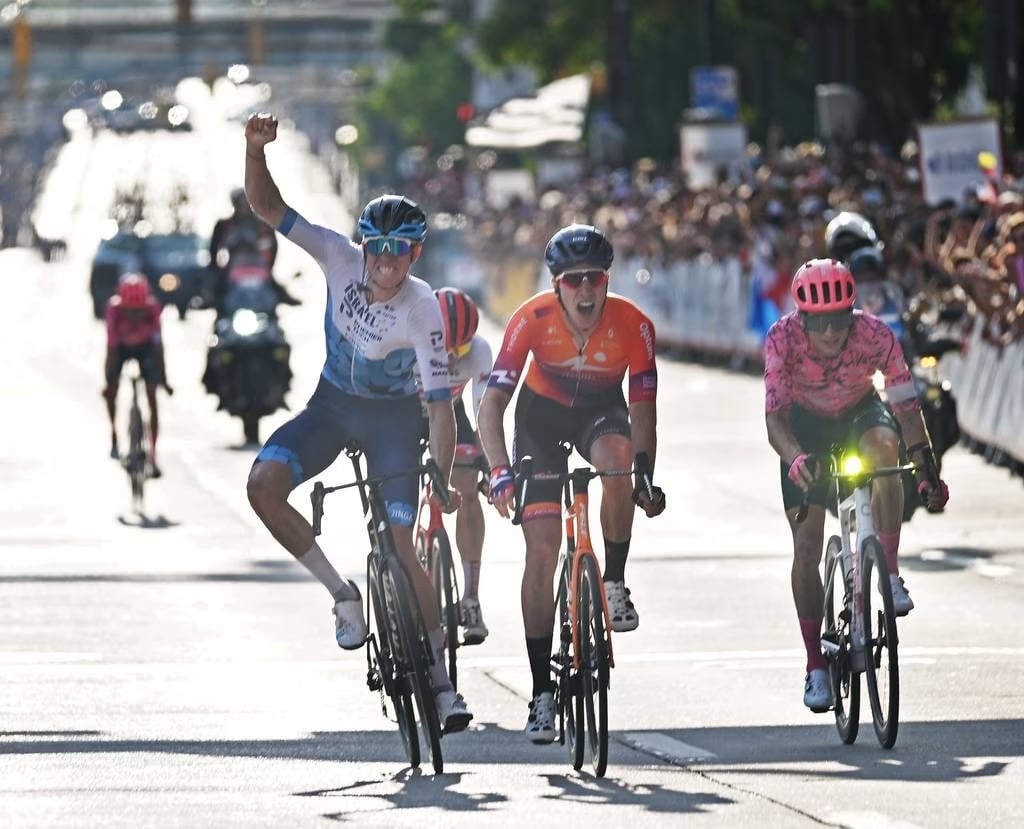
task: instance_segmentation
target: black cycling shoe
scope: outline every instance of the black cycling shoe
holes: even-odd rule
[[[153,479],[157,479],[162,477],[162,472],[160,468],[154,463],[150,465],[148,477]]]

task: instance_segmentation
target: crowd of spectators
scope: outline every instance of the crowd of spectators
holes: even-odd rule
[[[985,320],[987,337],[999,343],[1024,336],[1024,152],[1007,160],[1002,180],[994,181],[979,167],[978,183],[961,201],[929,206],[923,201],[916,144],[908,141],[898,155],[864,143],[840,153],[811,142],[764,153],[751,144],[746,167],[721,176],[719,185],[697,191],[688,188],[680,172],[642,159],[629,170],[598,171],[571,185],[546,189],[533,201],[515,200],[497,210],[478,198],[464,198],[453,169],[422,181],[414,193],[432,211],[460,212],[467,218],[467,238],[482,261],[528,258],[538,261],[548,238],[558,228],[573,221],[593,223],[611,233],[619,260],[641,259],[653,273],[679,260],[738,258],[753,276],[752,285],[782,313],[788,310],[790,276],[801,262],[824,254],[824,230],[829,219],[842,210],[860,213],[873,223],[883,243],[888,277],[898,282],[919,313],[938,302],[964,305],[969,316]]]

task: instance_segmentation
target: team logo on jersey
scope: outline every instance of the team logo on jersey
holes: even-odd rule
[[[437,349],[444,346],[444,335],[442,331],[430,331],[430,339],[432,348]]]
[[[643,322],[640,326],[640,334],[646,346],[648,357],[654,358],[654,336],[649,323]]]

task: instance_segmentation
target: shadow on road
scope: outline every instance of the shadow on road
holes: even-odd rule
[[[118,520],[122,525],[142,529],[167,529],[178,526],[181,523],[172,521],[162,514],[157,516],[151,517],[144,514],[133,513],[130,517],[122,515],[118,516]]]
[[[660,732],[676,739],[714,753],[714,757],[696,763],[682,762],[677,764],[712,772],[742,766],[745,773],[789,775],[793,771],[789,764],[801,764],[801,775],[826,779],[893,780],[909,782],[947,782],[1000,775],[1009,763],[990,758],[1024,758],[1024,719],[915,722],[901,722],[898,742],[892,750],[882,749],[877,743],[870,721],[861,723],[858,742],[850,746],[842,745],[829,718],[827,728],[816,726],[790,726],[698,729]],[[808,763],[841,764],[828,768],[804,768]]]
[[[216,573],[149,573],[145,572],[127,573],[42,573],[0,574],[0,584],[25,583],[123,583],[127,584],[140,583],[293,583],[314,581],[313,577],[289,560],[252,561],[252,569],[247,571]]]

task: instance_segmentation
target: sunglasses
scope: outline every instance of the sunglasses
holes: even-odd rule
[[[415,246],[415,243],[408,240],[399,238],[382,236],[383,237],[370,237],[363,240],[363,245],[364,249],[368,254],[376,256],[387,254],[398,256],[409,255]]]
[[[803,313],[803,324],[806,331],[813,332],[824,332],[829,326],[838,331],[845,331],[852,327],[854,319],[853,311],[848,311],[813,314]]]
[[[609,276],[606,271],[598,270],[588,270],[586,271],[573,271],[564,273],[560,275],[559,280],[573,288],[577,288],[581,286],[584,280],[588,281],[591,286],[595,288],[605,284],[608,280]]]
[[[462,358],[466,356],[471,349],[472,345],[471,343],[467,343],[456,347],[450,352],[454,357],[458,358]]]

